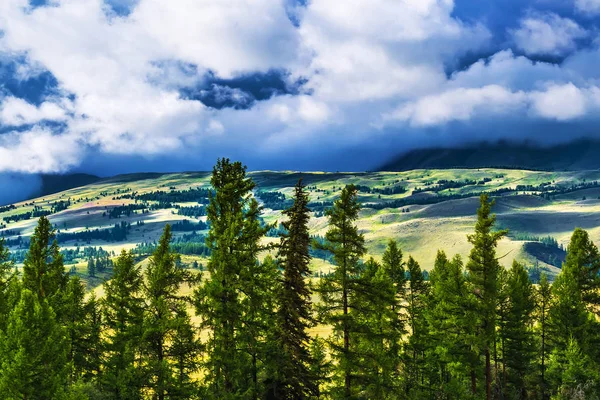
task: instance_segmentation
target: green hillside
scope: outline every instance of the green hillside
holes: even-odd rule
[[[398,240],[404,251],[411,254],[427,269],[432,268],[437,249],[466,256],[470,248],[466,236],[472,229],[478,204],[477,195],[485,191],[495,196],[499,226],[510,229],[509,237],[500,242],[501,263],[507,267],[515,258],[531,265],[537,264],[554,274],[558,271],[568,239],[575,226],[587,229],[593,239],[600,239],[600,171],[564,172],[548,172],[494,169],[417,170],[404,172],[345,173],[251,172],[251,177],[259,184],[254,194],[264,205],[263,218],[266,224],[281,221],[281,210],[289,205],[293,185],[302,177],[309,188],[313,217],[310,223],[312,235],[323,236],[328,226],[323,212],[339,194],[344,185],[351,183],[359,186],[362,208],[358,224],[366,239],[369,253],[380,258],[390,237]],[[208,172],[168,174],[132,174],[106,179],[84,186],[0,208],[1,234],[6,240],[17,262],[21,261],[38,216],[47,214],[58,231],[58,239],[66,255],[65,260],[83,274],[92,250],[84,248],[102,248],[110,257],[123,249],[139,248],[140,258],[152,243],[158,239],[166,222],[174,225],[174,235],[189,262],[203,260],[202,248],[206,231],[204,211],[210,189]],[[316,270],[327,271],[330,265],[317,254],[312,266]],[[548,235],[557,241],[553,244],[541,243]],[[271,236],[278,236],[275,229]]]

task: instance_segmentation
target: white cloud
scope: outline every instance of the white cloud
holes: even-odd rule
[[[583,13],[595,16],[600,14],[600,0],[575,0],[576,9]]]
[[[536,114],[544,118],[553,119],[560,121],[568,121],[585,115],[586,111],[586,94],[582,90],[571,83],[563,85],[550,84],[545,91],[533,92],[531,95],[533,109]]]
[[[524,92],[513,92],[506,88],[495,85],[491,85],[480,88],[473,88],[467,89],[463,88],[453,89],[437,95],[426,96],[416,101],[403,105],[393,112],[385,116],[386,119],[410,122],[412,126],[431,126],[443,124],[452,121],[468,121],[477,114],[491,114],[502,113],[522,107],[525,97]]]
[[[76,165],[81,161],[80,147],[75,137],[68,135],[56,135],[46,129],[40,128],[35,128],[25,132],[13,132],[0,135],[0,170],[7,171],[33,173],[42,171],[49,172],[63,172]]]
[[[574,21],[570,19],[561,17],[553,13],[535,14],[525,18],[520,21],[520,27],[515,30],[511,30],[510,33],[517,47],[529,55],[543,55],[562,56],[576,49],[577,45],[577,40],[587,36],[587,31],[580,26]]]
[[[44,120],[55,121],[64,121],[66,117],[65,109],[57,104],[52,102],[45,101],[38,107],[29,103],[22,99],[10,96],[0,101],[0,124],[8,126],[18,127],[18,126],[34,124]]]
[[[304,51],[311,56],[309,66],[305,74],[312,77],[306,86],[314,91],[316,96],[336,102],[368,101],[403,96],[407,97],[431,91],[446,80],[442,62],[448,54],[454,56],[464,50],[478,48],[490,38],[489,32],[480,26],[466,26],[451,16],[453,0],[357,0],[349,2],[344,0],[313,0],[303,15],[300,31]]]

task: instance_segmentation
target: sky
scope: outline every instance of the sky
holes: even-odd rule
[[[414,148],[460,144],[474,141],[529,140],[547,145],[600,134],[600,0],[70,0],[0,0],[0,200],[32,185],[36,173],[84,172],[105,176],[128,172],[209,170],[219,156],[241,160],[251,169],[335,170],[364,170],[376,168],[395,155]]]

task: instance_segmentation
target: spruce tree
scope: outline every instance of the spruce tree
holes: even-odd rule
[[[540,396],[542,400],[547,400],[548,385],[546,376],[547,362],[549,355],[548,332],[548,318],[552,297],[551,287],[548,281],[546,273],[542,273],[536,295],[536,321],[537,319],[536,332],[538,337],[539,357],[539,374],[538,383]]]
[[[533,333],[533,315],[535,304],[534,291],[526,270],[522,264],[514,261],[508,274],[507,285],[508,306],[506,312],[506,321],[501,327],[501,334],[506,342],[503,348],[503,359],[506,369],[506,387],[505,394],[513,398],[528,399],[528,384],[527,379],[530,375],[535,357],[535,351]]]
[[[63,311],[62,308],[62,296],[67,285],[68,279],[64,269],[63,258],[57,242],[54,238],[55,232],[49,220],[45,216],[41,216],[30,240],[30,247],[24,261],[22,281],[24,288],[28,289],[37,294],[42,299],[46,299],[56,314],[59,320],[62,320]]]
[[[476,371],[480,364],[479,356],[474,347],[473,325],[474,315],[473,307],[474,297],[467,284],[462,259],[458,255],[449,261],[444,252],[438,251],[433,269],[430,273],[430,282],[431,292],[426,313],[430,339],[429,353],[427,357],[427,364],[428,374],[433,377],[438,377],[432,379],[435,392],[432,394],[437,398],[467,398],[469,394],[471,371]]]
[[[279,378],[275,384],[273,393],[274,397],[281,399],[305,399],[316,392],[315,377],[311,376],[309,369],[310,361],[310,354],[309,350],[310,340],[307,330],[313,323],[311,296],[308,280],[310,273],[309,265],[311,257],[309,253],[311,245],[308,224],[310,219],[309,198],[301,178],[294,188],[294,203],[289,209],[282,211],[287,220],[283,222],[284,232],[281,236],[278,258],[283,272],[281,286],[277,294],[277,335],[276,339],[279,352],[276,356],[279,360],[277,374]]]
[[[356,306],[360,311],[356,317],[355,347],[357,352],[356,365],[357,372],[355,379],[358,390],[358,395],[363,398],[395,398],[399,389],[398,377],[396,373],[398,365],[397,354],[394,354],[395,344],[399,342],[401,338],[396,328],[397,316],[393,307],[397,304],[396,295],[396,289],[386,270],[371,257],[364,265],[359,277],[361,290],[357,291],[355,299]]]
[[[210,250],[210,259],[207,266],[209,277],[195,293],[196,312],[202,319],[202,328],[210,332],[207,343],[206,380],[208,385],[205,397],[212,398],[232,398],[250,392],[253,397],[257,395],[255,388],[258,377],[257,364],[253,358],[258,350],[250,348],[261,338],[249,338],[246,322],[252,323],[252,329],[257,328],[255,323],[260,323],[260,315],[253,308],[262,294],[260,289],[251,293],[245,293],[251,283],[261,279],[261,276],[252,276],[251,272],[259,268],[257,257],[261,250],[260,241],[270,227],[261,227],[258,220],[260,209],[256,200],[252,197],[251,193],[255,186],[254,182],[246,176],[246,168],[239,162],[232,163],[227,159],[219,159],[213,170],[211,184],[215,191],[207,208],[207,216],[210,226],[207,238],[207,246]],[[262,310],[270,312],[265,306]],[[252,315],[246,314],[252,309]]]
[[[425,365],[425,354],[427,349],[429,338],[429,330],[425,316],[426,306],[428,304],[429,288],[419,264],[410,256],[407,263],[409,278],[405,301],[407,305],[407,313],[410,335],[405,345],[404,356],[403,354],[406,375],[405,377],[406,381],[405,390],[409,395],[416,396],[424,389],[424,377],[423,372]]]
[[[59,398],[65,391],[67,383],[68,368],[67,355],[68,346],[63,329],[57,321],[55,314],[45,298],[39,298],[38,294],[26,289],[21,290],[20,298],[16,306],[9,314],[6,332],[0,332],[0,385],[0,392],[3,398],[8,400],[17,399],[38,399],[42,400]]]
[[[354,222],[358,219],[360,207],[357,196],[357,188],[353,185],[348,185],[342,191],[340,197],[326,213],[329,220],[329,228],[326,234],[326,242],[321,248],[331,253],[336,267],[332,274],[322,277],[316,289],[321,301],[317,308],[322,322],[331,325],[333,333],[329,341],[332,356],[336,363],[336,378],[334,382],[334,397],[349,398],[355,395],[356,388],[353,382],[356,372],[357,355],[354,341],[357,328],[356,318],[359,313],[360,305],[355,303],[356,293],[362,289],[359,277],[361,270],[360,259],[366,252],[363,235],[359,231]]]
[[[103,333],[103,325],[102,314],[100,305],[93,292],[84,303],[84,322],[86,325],[85,334],[83,338],[83,362],[82,364],[83,380],[89,382],[99,383],[101,372],[101,368],[104,352],[102,339]]]
[[[140,267],[136,266],[133,254],[123,250],[115,263],[112,279],[104,283],[105,297],[102,302],[104,334],[105,338],[101,381],[107,392],[111,394],[112,398],[119,400],[135,400],[141,398],[141,391],[143,384],[139,368],[140,362],[140,339],[142,335],[144,302],[142,296],[142,286],[143,282]]]
[[[180,286],[186,284],[194,286],[195,278],[190,272],[176,266],[176,255],[170,250],[170,244],[172,237],[170,225],[167,224],[155,250],[151,256],[144,275],[143,295],[146,303],[143,323],[142,344],[144,352],[143,367],[147,375],[147,385],[154,398],[161,400],[175,396],[180,391],[177,382],[188,384],[190,371],[186,369],[177,371],[179,375],[184,374],[189,375],[176,377],[176,371],[174,365],[173,346],[179,345],[178,350],[181,351],[181,341],[185,339],[177,335],[188,335],[191,329],[186,307],[190,301],[188,297],[179,294]],[[190,346],[187,350],[195,355],[197,351]],[[183,356],[178,353],[178,359]]]
[[[90,257],[88,260],[87,268],[88,276],[91,277],[95,277],[96,275],[96,264],[93,257]]]
[[[88,337],[91,326],[89,324],[87,318],[87,312],[84,301],[85,295],[85,287],[78,277],[70,277],[63,297],[64,322],[69,351],[68,354],[68,360],[70,364],[70,381],[74,382],[81,378],[86,371],[87,364],[88,342]]]
[[[329,393],[328,389],[330,384],[333,367],[332,363],[327,354],[326,343],[324,340],[317,336],[310,343],[310,363],[309,368],[310,374],[313,378],[316,387],[314,392],[310,398],[319,400],[328,398]]]
[[[5,244],[4,239],[0,239],[0,331],[5,328],[8,315],[13,306],[10,301],[10,294],[9,294],[11,283],[15,277],[14,268],[14,264],[11,259],[9,251]]]
[[[494,203],[485,193],[480,196],[480,206],[477,212],[477,221],[474,234],[468,236],[468,240],[473,246],[469,256],[467,267],[471,289],[477,299],[476,307],[477,315],[477,344],[482,351],[485,362],[484,372],[486,385],[486,400],[491,399],[492,374],[491,367],[491,355],[495,341],[496,325],[496,310],[498,290],[498,273],[500,266],[496,256],[496,248],[499,240],[506,235],[506,231],[492,231],[497,217],[490,212]],[[475,381],[472,389],[476,388]]]
[[[404,307],[401,305],[405,298],[406,274],[404,267],[403,255],[397,244],[394,240],[390,240],[382,257],[382,265],[391,284],[393,285],[395,294],[393,301],[390,306],[392,311],[395,315],[392,327],[394,339],[391,344],[390,352],[398,360],[400,359],[401,347],[400,341],[402,337],[406,332],[406,317]],[[396,372],[400,369],[396,367]]]

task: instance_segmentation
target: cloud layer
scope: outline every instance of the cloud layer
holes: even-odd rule
[[[0,172],[60,172],[76,169],[103,174],[147,168],[157,170],[206,169],[220,156],[242,158],[253,168],[362,169],[380,164],[386,156],[416,146],[482,139],[519,138],[563,140],[596,133],[600,103],[600,54],[597,33],[600,4],[596,0],[553,1],[513,1],[515,13],[507,16],[493,6],[503,0],[493,0],[485,10],[476,0],[321,0],[308,1],[238,0],[50,0],[36,8],[27,0],[5,0],[0,3]]]

